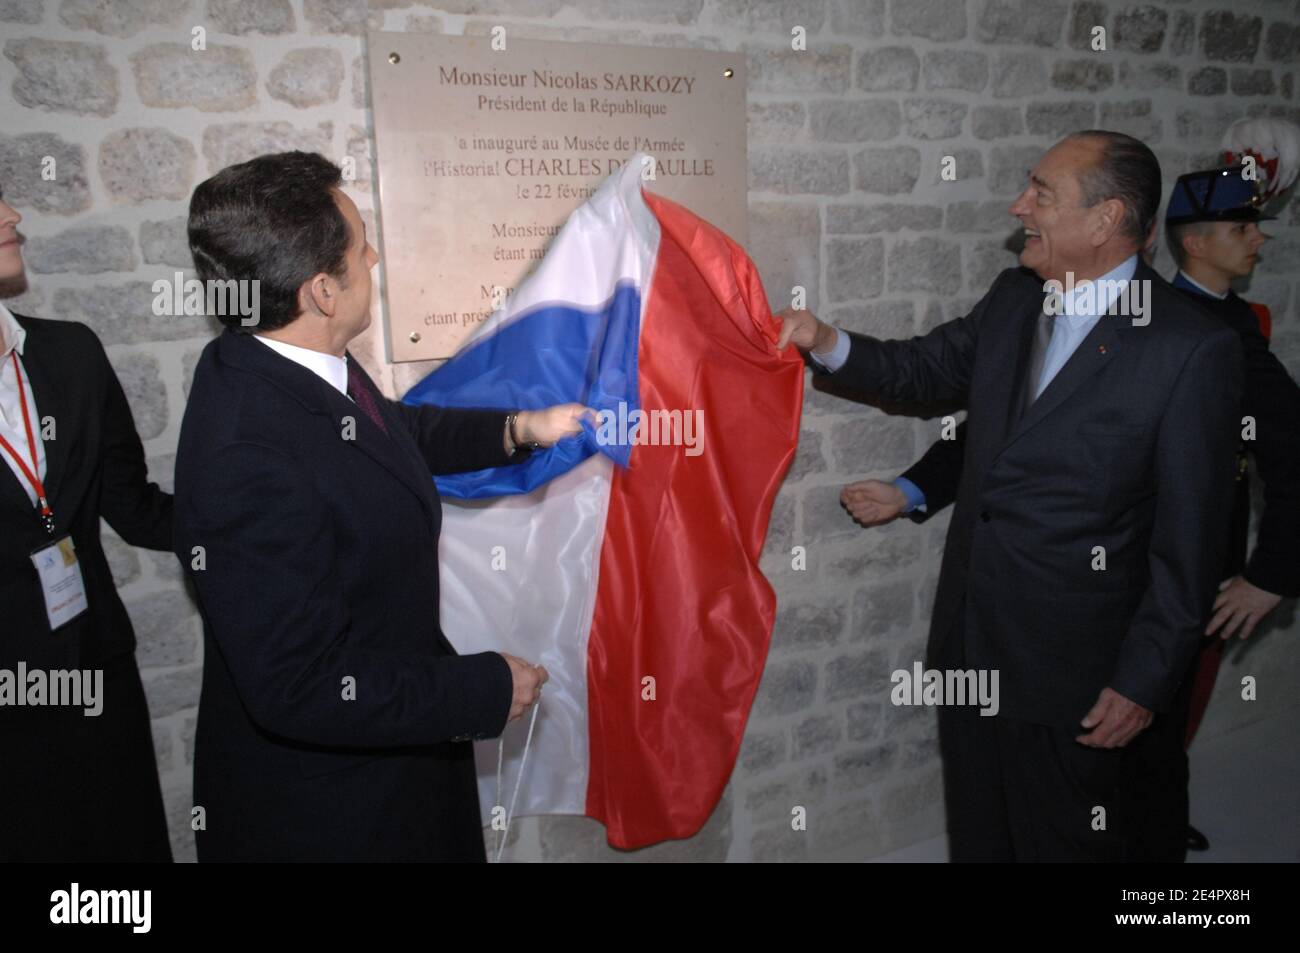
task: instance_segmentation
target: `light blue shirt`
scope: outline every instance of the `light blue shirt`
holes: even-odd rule
[[[1118,296],[1123,283],[1127,283],[1136,271],[1137,257],[1135,253],[1114,269],[1097,279],[1101,289],[1093,289],[1089,287],[1094,282],[1084,281],[1063,292],[1061,312],[1054,321],[1051,338],[1045,354],[1042,373],[1034,395],[1036,399],[1061,369]]]
[[[926,509],[926,503],[923,491],[913,481],[901,476],[891,482],[902,491],[907,500],[903,512],[908,513],[920,509],[923,513]]]
[[[1062,292],[1062,300],[1045,356],[1042,373],[1035,390],[1035,399],[1046,388],[1113,303],[1124,283],[1131,280],[1136,271],[1138,256],[1134,254],[1108,273],[1092,281],[1080,282]],[[836,344],[824,356],[809,352],[812,359],[832,373],[840,369],[847,360],[851,344],[848,334],[836,327]],[[900,477],[893,481],[909,500],[904,512],[925,508],[924,493],[910,481]],[[1100,283],[1100,289],[1090,287],[1095,282]]]

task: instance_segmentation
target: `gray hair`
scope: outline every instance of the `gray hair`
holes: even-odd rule
[[[1159,163],[1151,149],[1139,140],[1126,134],[1104,130],[1086,130],[1070,134],[1066,139],[1086,138],[1101,143],[1101,155],[1096,163],[1082,172],[1079,177],[1084,207],[1091,207],[1102,201],[1116,199],[1123,204],[1125,211],[1121,226],[1122,233],[1140,248],[1144,246],[1156,217],[1162,194],[1161,173]]]

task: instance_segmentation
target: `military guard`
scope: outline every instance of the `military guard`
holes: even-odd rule
[[[1207,706],[1227,638],[1247,638],[1283,598],[1300,595],[1300,388],[1269,348],[1270,316],[1266,306],[1245,302],[1231,287],[1231,283],[1251,276],[1267,238],[1259,224],[1275,217],[1264,213],[1264,178],[1256,175],[1256,163],[1248,161],[1183,175],[1177,180],[1166,213],[1166,236],[1179,268],[1172,283],[1238,332],[1244,346],[1245,364],[1242,424],[1233,512],[1222,581],[1206,631],[1209,640],[1166,719],[1154,722],[1146,742],[1151,746],[1150,773],[1134,794],[1150,817],[1146,860],[1182,860],[1183,827],[1187,849],[1207,850],[1208,839],[1186,821],[1188,812],[1186,752]],[[1249,456],[1253,456],[1256,474],[1262,480],[1264,505],[1254,552],[1248,554],[1247,536],[1250,517]]]

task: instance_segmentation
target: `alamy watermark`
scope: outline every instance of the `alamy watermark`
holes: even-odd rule
[[[16,670],[0,669],[0,707],[54,706],[83,707],[85,717],[98,717],[103,711],[103,670],[28,670],[25,662],[19,661]]]
[[[69,889],[53,891],[50,896],[51,906],[49,917],[51,923],[57,925],[130,925],[134,933],[148,933],[151,929],[152,890],[146,889],[96,890],[82,888],[78,882],[71,882]]]
[[[956,706],[979,705],[981,716],[995,716],[1000,709],[999,694],[999,673],[997,669],[938,670],[934,669],[923,670],[921,661],[915,661],[911,671],[903,669],[895,670],[891,676],[891,702],[897,706]]]
[[[620,400],[617,410],[599,410],[596,431],[597,442],[604,446],[648,445],[657,446],[684,446],[686,456],[699,456],[704,450],[704,413],[702,409],[673,410],[661,409],[644,410],[628,408],[626,402]]]
[[[1075,283],[1074,272],[1066,272],[1065,284],[1056,279],[1049,279],[1043,283],[1043,290],[1047,296],[1044,302],[1044,313],[1054,316],[1065,314],[1097,315],[1104,310],[1107,314],[1131,316],[1133,326],[1144,326],[1150,323],[1151,281],[1146,279],[1125,281],[1109,279],[1089,280]]]
[[[182,272],[175,272],[173,279],[157,279],[150,288],[156,294],[151,305],[154,316],[240,316],[240,326],[251,327],[260,324],[260,283],[258,279],[238,280],[234,279],[201,281],[197,279],[185,279]]]

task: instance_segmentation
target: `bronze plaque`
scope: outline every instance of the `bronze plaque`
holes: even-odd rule
[[[746,241],[746,103],[743,53],[516,40],[507,36],[460,37],[410,33],[371,33],[368,38],[389,360],[397,362],[447,358],[529,272],[565,220],[608,176],[639,151],[654,158],[643,186],[691,209],[743,245]]]

